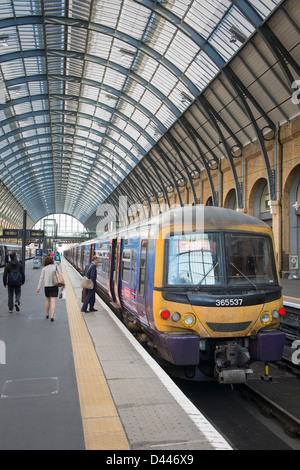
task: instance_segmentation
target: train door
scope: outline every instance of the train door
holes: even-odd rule
[[[119,307],[121,308],[121,304],[119,294],[120,274],[120,269],[121,249],[122,238],[118,238],[116,239],[115,260],[114,281],[114,291],[115,299]]]
[[[88,263],[91,263],[92,261],[92,257],[94,256],[95,252],[95,243],[94,243],[90,245],[90,249],[89,253],[88,257],[89,255]]]
[[[138,280],[137,303],[138,315],[146,319],[147,318],[146,309],[146,301],[147,279],[147,270],[148,248],[148,240],[142,240],[140,249],[139,272]]]
[[[114,284],[115,265],[115,261],[116,245],[117,239],[110,239],[109,245],[108,260],[107,281],[107,290],[109,294],[109,297],[111,301],[115,301]]]

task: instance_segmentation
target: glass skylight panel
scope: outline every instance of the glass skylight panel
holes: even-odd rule
[[[3,38],[0,42],[0,58],[2,55],[6,55],[10,53],[15,52],[20,50],[20,47],[18,39],[17,31],[15,27],[11,27],[7,28],[2,28],[1,31],[1,35]],[[1,10],[1,5],[0,8]]]
[[[185,17],[185,22],[191,26],[196,31],[205,39],[207,39],[221,20],[230,6],[231,6],[232,2],[228,0],[196,0],[190,3],[190,7]],[[176,0],[175,4],[177,4],[177,0]]]
[[[176,117],[167,106],[163,104],[158,112],[156,113],[156,117],[164,124],[166,128],[168,128],[175,122],[177,118]]]
[[[39,56],[35,57],[32,57],[24,58],[24,65],[26,72],[27,75],[44,74],[46,73],[46,66],[45,57]]]
[[[251,35],[254,30],[254,28],[246,19],[234,5],[226,16],[209,40],[209,41],[227,62],[241,45],[240,41],[231,42],[231,36],[230,27],[234,26],[247,38]]]
[[[177,67],[183,72],[189,65],[199,51],[199,46],[193,41],[180,31],[178,31],[169,46],[166,52],[165,57],[171,61]]]
[[[124,0],[124,6],[120,14],[120,18],[117,26],[117,30],[125,33],[137,39],[141,39],[143,35],[149,19],[151,14],[151,11],[143,6],[138,4],[132,0]]]
[[[83,85],[82,88],[81,96],[92,99],[92,100],[97,101],[99,92],[99,90],[98,88],[86,85]]]
[[[53,74],[57,75],[59,74],[63,75],[64,71],[64,58],[62,57],[54,57],[48,56],[47,58],[48,72],[49,74]]]
[[[104,66],[87,60],[85,61],[84,76],[84,77],[93,80],[98,81],[100,84],[101,82],[104,74],[105,68]]]
[[[145,129],[145,127],[149,124],[150,118],[143,113],[138,109],[135,109],[135,110],[131,117],[132,120],[139,124],[139,126],[140,126]]]
[[[127,78],[127,76],[122,73],[117,71],[113,69],[107,68],[103,80],[103,84],[106,84],[110,86],[119,91],[122,90],[122,89]]]
[[[50,49],[63,50],[65,46],[65,26],[63,25],[54,25],[50,24],[52,25],[46,25],[45,32],[46,30],[46,34],[47,48]]]
[[[28,82],[28,84],[29,94],[32,96],[41,94],[45,94],[48,92],[47,87],[47,82],[45,81],[35,81],[33,82]]]
[[[69,3],[69,16],[73,18],[78,18],[82,20],[89,20],[90,9],[91,5],[91,0],[70,0]]]
[[[11,0],[1,0],[0,17],[0,19],[9,18],[7,17],[12,17],[13,15],[12,3]]]
[[[83,53],[85,52],[86,42],[87,32],[85,29],[76,27],[68,26],[67,31],[67,50],[70,51],[74,51],[78,52]]]
[[[31,103],[28,101],[23,103],[17,104],[14,105],[14,108],[16,115],[22,114],[26,113],[31,112]]]
[[[25,75],[23,63],[22,59],[16,59],[16,60],[4,62],[1,63],[1,68],[4,75],[5,80],[8,80],[20,77]]]
[[[64,6],[64,2],[63,2],[60,0],[52,0],[50,1],[44,2],[44,5],[45,15],[58,16],[65,16],[66,14]]]
[[[135,72],[145,80],[149,82],[151,79],[155,71],[158,66],[158,62],[154,59],[142,53],[136,67]]]
[[[142,135],[141,135],[137,141],[137,142],[141,147],[145,149],[145,153],[150,150],[152,146],[146,138]]]
[[[253,6],[258,12],[262,18],[266,18],[277,5],[282,0],[249,0],[249,3],[253,5]]]
[[[18,26],[18,33],[19,33],[21,49],[23,50],[41,49],[44,47],[43,40],[43,29],[42,25],[32,25],[28,24],[26,25],[22,25]]]
[[[219,70],[212,60],[208,57],[204,51],[200,51],[200,52],[192,64],[188,68],[185,73],[186,76],[192,80],[194,84],[198,87],[200,92],[218,72]]]
[[[112,37],[102,33],[95,31],[89,31],[87,47],[87,53],[94,56],[105,59],[108,59],[110,51],[113,38]]]
[[[148,109],[153,115],[158,110],[161,104],[161,100],[152,93],[151,91],[147,90],[146,90],[142,98],[141,97],[140,103]]]
[[[41,5],[41,4],[40,0],[14,0],[13,3],[14,12],[16,16],[21,16],[38,15],[42,14]],[[1,1],[1,9],[2,11],[4,1],[5,1],[6,4],[6,0],[2,0]]]
[[[155,87],[166,96],[169,94],[174,87],[178,81],[178,77],[169,71],[163,66],[161,65],[160,64],[151,80],[151,84]]]
[[[128,102],[123,101],[120,108],[122,113],[130,118],[135,108],[133,105]]]
[[[106,0],[95,0],[93,4],[93,8],[91,16],[91,21],[108,26],[108,27],[115,28],[117,23],[120,11],[122,6],[119,0],[110,0],[109,2]]]

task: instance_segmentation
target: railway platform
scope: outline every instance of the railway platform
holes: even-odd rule
[[[300,280],[298,279],[281,279],[281,284],[283,289],[284,303],[288,306],[292,306],[295,308],[299,308],[300,310]]]
[[[66,300],[58,299],[54,323],[46,320],[44,311],[45,299],[43,292],[36,293],[40,270],[32,269],[32,262],[26,262],[26,284],[22,287],[21,312],[8,313],[6,292],[1,281],[0,292],[0,339],[1,343],[0,384],[0,450],[110,450],[119,451],[142,450],[157,451],[174,450],[178,451],[212,449],[231,449],[230,445],[182,393],[173,382],[137,342],[103,302],[98,298],[95,307],[98,311],[85,314],[80,313],[81,301],[80,276],[66,261],[62,266],[66,284]]]

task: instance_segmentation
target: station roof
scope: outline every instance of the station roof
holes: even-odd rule
[[[243,105],[223,80],[222,96],[214,85],[227,65],[258,31],[261,38],[265,20],[287,2],[275,0],[7,0],[1,0],[0,12],[0,179],[35,222],[50,213],[68,213],[85,223],[100,204],[107,199],[155,147],[157,143],[179,123],[182,117],[193,125],[193,119],[201,121],[200,98],[208,89],[218,112],[231,100],[237,108],[229,110],[231,122],[239,137],[230,143],[231,147],[249,142],[255,138],[243,116]],[[264,48],[252,41],[252,47],[260,58],[259,64],[246,50],[239,63],[242,73],[236,72],[240,80],[245,82],[251,93],[259,92],[261,101],[267,100],[272,122],[289,120],[291,112],[284,98],[291,90],[282,70],[271,69],[278,60],[266,47],[267,35],[264,29]],[[294,31],[289,34],[299,37],[299,27],[287,9],[283,9],[285,19],[284,28],[289,23]],[[271,94],[263,78],[271,70],[269,78],[279,86],[282,96]],[[213,150],[216,146],[215,137],[203,127],[203,133],[211,136],[207,144]],[[272,128],[270,122],[266,118],[261,127]],[[178,153],[179,146],[173,145],[174,154]],[[214,158],[222,157],[215,148]],[[197,154],[195,146],[188,152]],[[181,131],[178,142],[185,138]],[[163,151],[170,152],[170,146]]]

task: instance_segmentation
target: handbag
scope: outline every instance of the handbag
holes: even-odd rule
[[[84,289],[92,290],[94,288],[94,284],[92,280],[93,279],[90,279],[86,276],[85,276],[82,278],[81,287]]]
[[[84,289],[92,290],[94,288],[94,284],[92,279],[88,278],[87,276],[83,276],[81,283],[81,287]],[[91,265],[87,272],[87,275],[90,270],[92,266]]]
[[[56,267],[56,269],[52,274],[52,282],[54,286],[56,286],[60,287],[65,286],[65,283],[63,277],[57,269]]]

